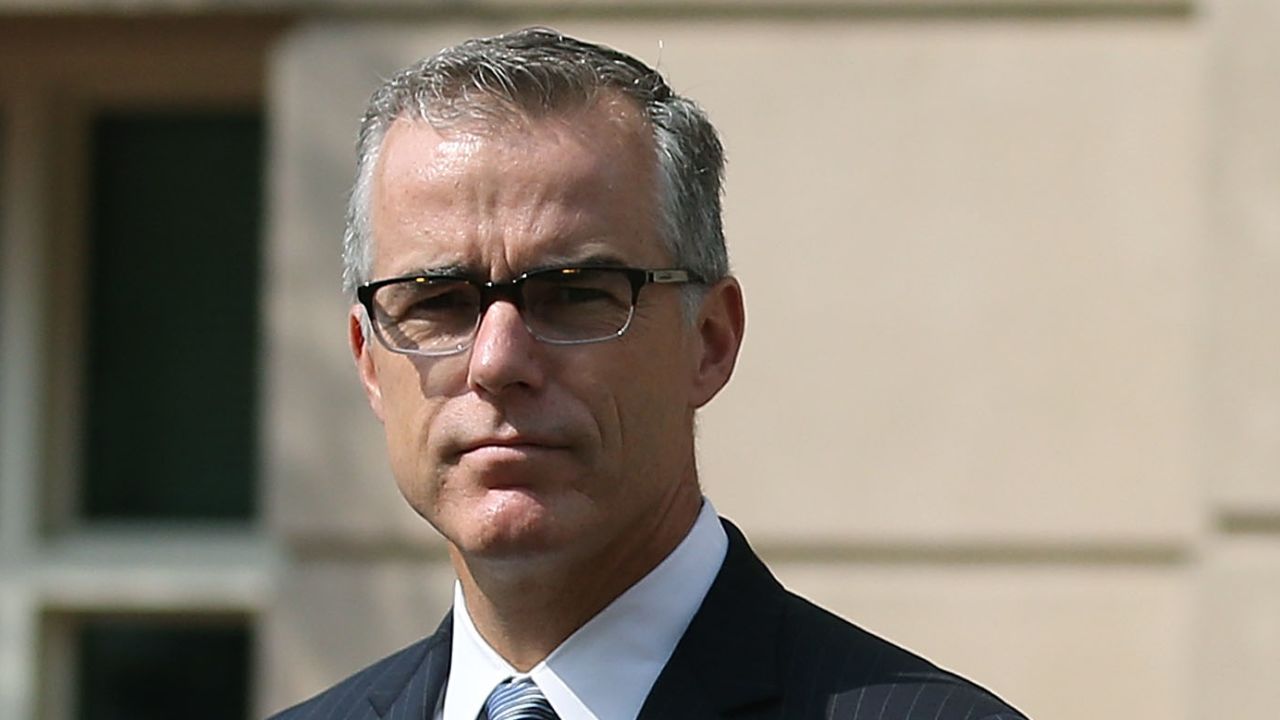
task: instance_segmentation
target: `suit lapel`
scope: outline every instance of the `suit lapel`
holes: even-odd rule
[[[727,521],[721,520],[730,541],[725,561],[701,606],[650,693],[640,713],[639,720],[672,720],[681,718],[752,717],[752,708],[762,709],[779,695],[777,653],[769,650],[777,646],[786,592],[752,551],[739,530]]]
[[[368,694],[369,700],[378,717],[390,720],[431,720],[448,676],[451,654],[452,614],[448,613],[434,634],[424,640],[420,660],[415,663],[405,663],[403,672],[389,671],[375,681]]]

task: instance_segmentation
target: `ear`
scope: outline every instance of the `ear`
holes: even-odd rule
[[[372,340],[365,335],[365,309],[359,305],[353,305],[349,313],[348,322],[348,337],[359,377],[371,409],[379,421],[385,421],[382,394],[375,363],[371,353]]]
[[[741,287],[735,278],[727,277],[717,282],[706,291],[695,327],[695,341],[698,345],[697,364],[695,368],[692,395],[693,407],[698,408],[706,404],[723,388],[730,378],[734,369],[745,331],[745,312]]]

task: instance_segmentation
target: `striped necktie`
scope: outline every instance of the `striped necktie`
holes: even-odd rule
[[[483,717],[487,720],[559,720],[557,715],[535,683],[529,677],[519,680],[509,679],[498,685],[491,693],[485,703],[485,712]]]

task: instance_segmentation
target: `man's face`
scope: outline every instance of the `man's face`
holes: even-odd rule
[[[702,334],[682,316],[678,286],[644,287],[631,325],[622,339],[577,346],[549,345],[531,337],[514,305],[500,299],[486,310],[471,349],[455,356],[427,358],[395,354],[358,332],[359,309],[352,314],[352,344],[370,402],[385,427],[391,466],[403,496],[465,556],[531,559],[568,553],[587,559],[651,534],[675,508],[685,508],[698,493],[693,463],[692,415],[728,377],[707,384]],[[658,234],[654,156],[647,126],[628,101],[605,99],[590,108],[483,135],[454,130],[442,136],[424,122],[400,120],[388,131],[373,179],[371,216],[376,252],[372,275],[375,279],[442,269],[460,269],[472,278],[505,281],[531,269],[601,263],[659,269],[672,264]]]

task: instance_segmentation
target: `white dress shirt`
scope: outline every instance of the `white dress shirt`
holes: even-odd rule
[[[700,513],[687,536],[659,565],[574,633],[526,675],[538,685],[561,720],[625,720],[637,717],[649,692],[703,600],[723,562],[729,541],[710,502],[704,498]],[[476,720],[494,686],[510,677],[525,678],[488,645],[472,624],[459,583],[455,583],[451,666],[439,720]]]

